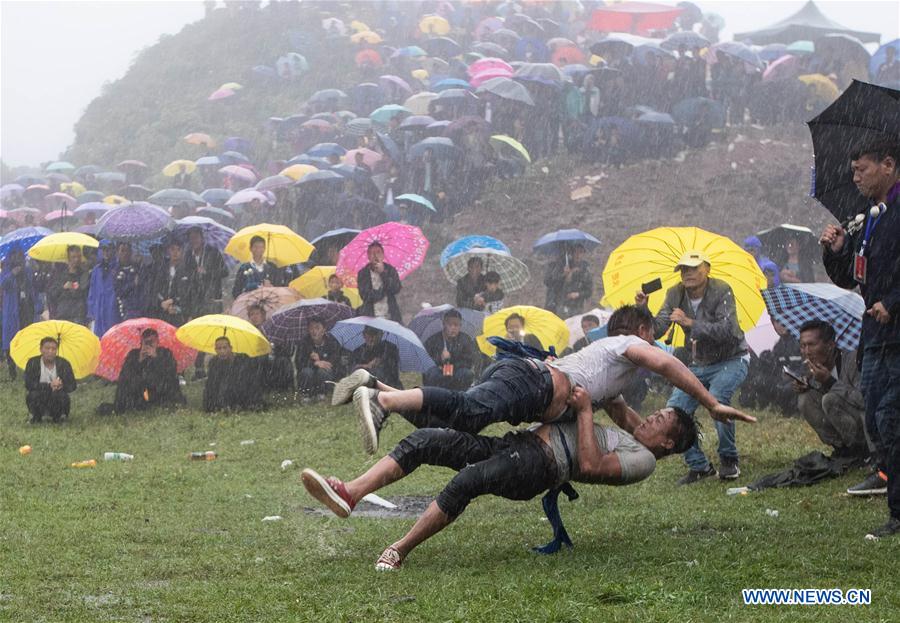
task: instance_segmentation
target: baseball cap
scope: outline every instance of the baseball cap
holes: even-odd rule
[[[681,267],[696,267],[700,265],[704,262],[711,265],[709,258],[701,251],[697,250],[687,250],[682,256],[673,270],[677,272]]]

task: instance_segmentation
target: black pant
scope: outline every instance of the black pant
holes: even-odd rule
[[[483,436],[445,429],[419,429],[402,440],[390,454],[407,475],[423,464],[447,467],[459,471],[436,498],[439,508],[451,518],[455,518],[463,512],[472,499],[487,493],[514,500],[529,500],[553,486],[556,479],[556,465],[550,448],[533,433],[525,431],[510,432],[501,438]]]
[[[471,386],[474,379],[474,371],[470,368],[454,368],[452,375],[444,375],[441,367],[434,367],[423,374],[423,385],[433,387],[440,387],[452,390],[464,390]]]
[[[64,390],[52,391],[43,388],[27,392],[26,398],[26,404],[33,421],[40,421],[42,417],[48,416],[57,422],[63,415],[68,416],[70,409],[70,397]]]
[[[460,431],[476,433],[492,423],[503,422],[515,425],[525,422],[537,421],[553,398],[553,386],[549,371],[540,371],[525,359],[504,359],[493,364],[486,369],[478,383],[465,391],[453,391],[437,387],[423,387],[423,409],[417,413],[401,413],[405,418],[418,428],[449,428]]]
[[[335,376],[334,369],[330,370],[322,369],[314,366],[310,366],[299,369],[297,375],[297,389],[306,394],[317,394],[324,393],[326,388],[326,383],[335,380]]]

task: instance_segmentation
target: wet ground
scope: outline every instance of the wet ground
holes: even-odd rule
[[[416,518],[424,511],[434,498],[430,496],[397,496],[385,499],[398,506],[396,509],[390,509],[364,501],[360,502],[353,511],[352,517],[359,517],[383,519],[401,519]],[[326,507],[303,507],[303,513],[332,517],[333,515]]]

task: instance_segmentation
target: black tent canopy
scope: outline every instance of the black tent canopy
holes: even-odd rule
[[[736,34],[734,38],[739,41],[748,40],[757,45],[765,45],[773,43],[789,44],[798,40],[813,40],[826,34],[837,33],[847,34],[857,38],[863,43],[880,42],[880,34],[852,30],[826,17],[812,0],[809,0],[797,13],[761,30]]]

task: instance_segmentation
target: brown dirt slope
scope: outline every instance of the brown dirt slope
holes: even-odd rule
[[[544,304],[543,268],[545,260],[532,252],[531,245],[541,234],[561,228],[577,227],[599,237],[603,245],[589,257],[595,272],[595,295],[602,295],[600,276],[609,253],[629,236],[659,226],[696,226],[729,236],[738,242],[755,232],[778,223],[805,225],[818,232],[832,217],[818,202],[808,197],[812,151],[808,130],[800,125],[762,129],[753,127],[732,130],[728,138],[703,150],[683,153],[673,159],[641,162],[618,169],[603,168],[564,156],[534,164],[524,178],[494,182],[480,200],[449,222],[428,226],[425,232],[432,244],[425,265],[405,282],[401,300],[406,321],[417,311],[421,302],[438,304],[454,301],[455,290],[440,270],[438,259],[443,247],[457,237],[476,233],[495,236],[508,245],[515,256],[526,262],[533,273],[529,286],[506,297],[507,304]],[[572,191],[584,192],[590,186],[590,197],[572,200]]]

